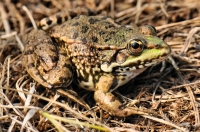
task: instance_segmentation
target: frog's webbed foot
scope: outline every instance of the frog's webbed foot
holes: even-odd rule
[[[23,54],[23,64],[30,76],[39,83],[44,86],[50,88],[53,86],[67,86],[71,83],[73,75],[72,71],[71,62],[68,60],[69,58],[65,56],[65,52],[64,49],[57,49],[57,48],[54,43],[48,35],[42,30],[33,30],[27,35],[27,39],[25,47]]]
[[[150,110],[137,108],[132,106],[128,106],[125,108],[123,108],[123,106],[121,102],[111,93],[110,94],[109,90],[113,83],[114,79],[114,77],[110,76],[102,76],[97,84],[96,89],[94,94],[94,98],[99,106],[103,109],[111,114],[111,115],[121,117],[126,117],[135,114],[144,115],[155,114],[155,112]]]

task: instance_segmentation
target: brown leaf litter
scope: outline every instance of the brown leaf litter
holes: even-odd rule
[[[200,80],[199,82],[200,73],[200,0],[194,0],[122,0],[50,0],[32,0],[28,1],[22,0],[3,0],[0,4],[0,96],[0,131],[17,131],[21,130],[30,131],[89,131],[93,130],[112,131],[126,131],[130,132],[137,131],[200,131],[199,102],[200,104]],[[106,113],[98,108],[93,99],[93,93],[72,87],[77,92],[79,97],[86,102],[90,109],[83,108],[73,101],[52,91],[35,84],[33,80],[28,76],[21,64],[21,53],[23,50],[24,39],[26,35],[33,27],[31,22],[27,14],[22,7],[24,6],[29,10],[37,24],[41,18],[51,15],[64,9],[73,8],[80,6],[99,11],[104,15],[108,15],[112,17],[121,24],[130,25],[152,25],[156,27],[159,37],[165,40],[172,48],[172,56],[178,66],[179,70],[175,70],[170,63],[167,63],[164,70],[160,73],[161,63],[155,66],[150,68],[128,84],[120,88],[116,92],[117,95],[122,96],[123,100],[128,100],[133,99],[138,101],[135,107],[144,108],[156,111],[157,115],[135,115],[123,119],[110,116]],[[65,118],[75,122],[65,121]],[[59,118],[52,115],[60,116]]]

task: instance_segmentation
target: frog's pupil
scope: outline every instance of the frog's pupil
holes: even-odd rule
[[[132,44],[132,48],[136,49],[140,46],[139,45],[137,42],[133,42]]]

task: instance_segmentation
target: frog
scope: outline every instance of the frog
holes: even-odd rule
[[[146,25],[139,27],[123,25],[113,20],[110,16],[98,15],[87,9],[83,8],[69,9],[43,19],[39,23],[41,29],[34,29],[27,34],[24,51],[23,52],[23,65],[30,76],[37,82],[48,89],[55,88],[69,87],[73,82],[79,87],[94,92],[94,99],[99,106],[101,108],[111,115],[121,117],[125,117],[136,114],[145,114],[144,112],[137,110],[132,106],[122,107],[123,105],[113,92],[122,85],[126,84],[147,69],[147,68],[164,60],[171,54],[171,47],[163,40],[158,37],[156,30],[153,26]]]

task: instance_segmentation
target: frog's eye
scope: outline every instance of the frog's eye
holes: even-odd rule
[[[133,39],[129,41],[127,45],[127,50],[130,54],[135,55],[140,55],[142,53],[144,46],[144,42],[139,39]]]

